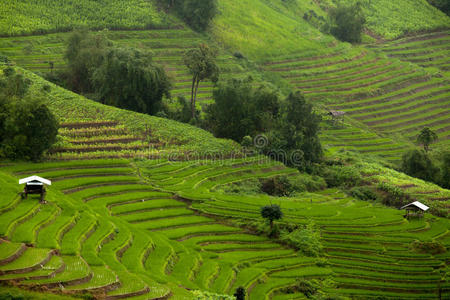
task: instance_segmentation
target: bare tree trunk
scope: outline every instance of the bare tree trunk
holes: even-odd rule
[[[196,79],[197,78],[194,74],[193,78],[191,90],[191,115],[193,119],[195,116],[195,111],[194,94]]]
[[[195,118],[196,106],[196,102],[198,90],[200,80],[198,79],[197,79],[194,95],[193,107],[192,110],[193,108],[192,114],[192,118]]]

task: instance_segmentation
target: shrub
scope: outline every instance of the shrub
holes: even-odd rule
[[[362,8],[361,2],[357,2],[350,6],[339,5],[335,8],[331,8],[329,14],[331,21],[331,26],[330,31],[334,36],[340,40],[353,43],[357,43],[361,42],[362,33],[363,27],[366,21]]]
[[[16,74],[14,69],[9,68],[4,70],[6,79],[0,81],[1,90],[0,97],[0,157],[5,157],[11,159],[26,159],[37,160],[41,158],[44,152],[48,150],[56,141],[58,126],[57,120],[45,104],[35,99],[29,99],[26,95],[30,82],[25,79],[22,74]]]
[[[160,0],[161,2],[166,4],[170,7],[173,7],[179,16],[195,30],[200,31],[204,31],[208,26],[211,21],[217,13],[217,0],[176,0],[178,1],[170,0]]]
[[[351,189],[350,193],[352,197],[362,200],[367,201],[373,201],[378,199],[378,195],[370,188],[366,186],[363,186],[359,187],[355,187]]]
[[[245,59],[245,57],[241,52],[237,51],[233,53],[233,56],[237,58],[238,59]]]
[[[273,224],[274,220],[278,220],[282,218],[283,216],[283,214],[279,205],[272,204],[272,205],[265,206],[261,208],[261,216],[265,219],[266,219],[270,222],[270,226],[272,230],[273,228]]]
[[[429,3],[439,9],[445,13],[450,16],[450,1],[446,0],[427,0],[428,2]]]
[[[417,150],[418,149],[407,152],[403,155],[402,160],[402,171],[411,176],[422,179],[428,181],[436,181],[437,174],[439,174],[439,168],[436,167],[425,151]]]
[[[272,196],[280,196],[278,197],[289,196],[292,192],[293,188],[290,182],[286,176],[276,176],[278,177],[274,177],[262,180],[261,190],[265,193]]]
[[[318,290],[318,286],[310,281],[302,279],[297,279],[295,285],[283,288],[280,291],[287,294],[292,294],[298,292],[302,293],[308,298],[310,298],[316,294]]]
[[[377,189],[384,192],[382,199],[383,204],[396,207],[398,208],[405,204],[409,199],[409,195],[408,195],[402,190],[398,187],[394,185],[392,185],[386,182],[381,182],[377,185]]]
[[[303,228],[294,230],[290,233],[286,233],[282,235],[281,240],[290,246],[293,247],[307,256],[313,257],[317,257],[323,252],[323,247],[320,241],[320,232],[312,222]]]
[[[411,244],[411,248],[415,251],[419,253],[423,253],[430,254],[434,255],[444,253],[446,252],[446,248],[440,243],[436,241],[423,242],[421,241],[416,240]]]
[[[312,192],[322,190],[326,188],[327,186],[325,179],[319,176],[314,175],[314,176],[304,173],[293,176],[289,176],[288,179],[292,187],[292,191],[293,193],[298,192],[298,193],[305,192],[305,191]]]
[[[349,166],[345,166],[333,165],[335,166],[326,167],[321,170],[321,174],[324,178],[329,187],[351,187],[357,185],[361,182],[361,175],[359,171],[355,167]]]
[[[236,300],[245,300],[246,292],[245,288],[241,286],[239,287],[238,287],[235,293],[234,292],[234,296],[236,297]]]

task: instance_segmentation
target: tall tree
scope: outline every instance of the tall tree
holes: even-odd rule
[[[434,165],[433,162],[427,154],[427,153],[422,150],[414,149],[404,154],[402,158],[402,170],[407,174],[414,177],[429,181],[437,181],[439,173],[439,168]]]
[[[438,140],[438,137],[436,133],[429,128],[427,127],[426,127],[422,129],[417,138],[417,143],[423,145],[425,152],[428,152],[430,144],[431,144]]]
[[[258,88],[253,87],[250,79],[243,80],[233,79],[219,85],[213,92],[214,103],[208,106],[206,110],[206,122],[210,130],[218,137],[230,138],[240,143],[243,137],[248,135],[253,136],[271,129],[274,125],[278,116],[279,106],[279,99],[276,91],[266,86],[262,86]]]
[[[162,67],[153,63],[151,54],[136,49],[128,48],[110,48],[106,54],[103,63],[93,74],[93,82],[97,93],[103,103],[126,109],[149,114],[156,114],[160,109],[161,102],[164,95],[170,97],[170,81]]]
[[[361,42],[362,31],[366,20],[362,9],[362,5],[359,1],[349,6],[342,5],[340,4],[335,8],[330,9],[329,15],[331,20],[331,32],[334,36],[340,40],[353,43],[357,43]]]
[[[5,79],[0,80],[0,156],[6,157],[10,159],[25,159],[38,160],[43,154],[56,140],[58,128],[58,124],[54,116],[43,102],[31,98],[26,94],[30,83],[22,74],[18,73],[12,68],[4,69]]]
[[[65,58],[68,64],[68,83],[71,90],[80,93],[94,93],[94,88],[92,82],[92,76],[95,70],[101,66],[108,48],[112,46],[112,42],[107,39],[105,32],[94,34],[89,33],[87,30],[76,30],[68,37],[67,46],[65,54]]]
[[[265,206],[261,208],[261,216],[265,219],[269,220],[270,226],[272,229],[273,227],[273,222],[282,218],[283,216],[283,214],[279,205],[273,204],[271,205]]]
[[[277,156],[277,159],[282,160],[285,164],[304,169],[308,167],[313,163],[317,163],[321,161],[323,151],[318,136],[321,117],[314,112],[312,104],[308,103],[300,92],[296,92],[290,94],[286,99],[282,110],[282,114],[278,125],[275,129],[268,133],[270,143],[265,147],[264,152],[268,154],[281,151],[283,155]]]
[[[196,106],[196,101],[197,97],[198,89],[200,82],[206,79],[210,79],[212,82],[216,83],[219,78],[219,68],[216,62],[217,52],[212,49],[206,44],[200,44],[197,48],[187,51],[184,56],[184,63],[188,68],[192,76],[191,97],[191,112],[192,118],[195,118]]]
[[[196,30],[201,31],[205,30],[208,26],[211,21],[217,13],[217,0],[184,0],[183,5],[183,17],[188,24]]]

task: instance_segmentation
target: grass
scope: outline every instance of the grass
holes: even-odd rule
[[[70,160],[34,164],[18,163],[2,166],[0,177],[3,192],[0,207],[0,233],[19,243],[33,241],[36,248],[29,248],[22,256],[2,267],[6,269],[29,266],[44,259],[51,249],[59,249],[62,255],[53,257],[44,267],[18,276],[50,275],[64,261],[66,268],[52,278],[24,280],[24,284],[57,286],[62,282],[69,289],[88,293],[93,289],[120,282],[108,295],[139,299],[167,297],[170,293],[174,299],[190,298],[190,293],[179,286],[230,294],[241,284],[247,289],[250,299],[302,299],[300,294],[284,294],[282,288],[294,286],[297,277],[333,280],[338,285],[325,288],[330,295],[365,297],[384,295],[393,298],[431,298],[437,287],[437,270],[448,258],[448,252],[435,256],[416,252],[410,247],[413,241],[439,241],[448,248],[449,219],[428,216],[419,221],[404,221],[401,211],[354,199],[335,189],[286,197],[273,197],[263,194],[227,194],[222,187],[250,179],[297,174],[298,171],[259,157],[225,159],[241,150],[235,142],[216,139],[210,134],[192,126],[103,106],[50,84],[28,71],[16,68],[33,81],[29,95],[43,98],[61,122],[61,148],[50,158]],[[329,108],[347,111],[347,116],[342,128],[324,120],[321,138],[329,156],[345,148],[369,155],[379,155],[396,162],[411,145],[410,141],[389,132],[401,133],[413,138],[415,127],[427,125],[442,129],[439,136],[446,136],[447,80],[444,70],[421,69],[422,59],[434,57],[436,63],[444,61],[446,37],[442,33],[402,39],[371,47],[353,46],[339,42],[315,29],[301,17],[310,9],[325,15],[316,2],[246,1],[219,1],[220,14],[215,18],[209,33],[199,35],[186,28],[136,31],[109,31],[108,36],[118,44],[152,49],[158,62],[174,77],[174,95],[188,95],[190,76],[180,64],[183,51],[204,41],[220,47],[219,62],[224,79],[238,75],[256,74],[258,79],[265,78],[282,87],[299,88],[323,112]],[[261,223],[260,207],[270,203],[280,204],[284,214],[281,222],[300,227],[313,221],[321,235],[320,240],[324,248],[319,258],[307,257],[266,237],[252,235],[234,224]],[[0,50],[23,67],[38,72],[49,72],[49,62],[53,61],[57,70],[64,67],[63,44],[68,34],[59,33],[42,36],[7,38],[0,40]],[[413,179],[381,164],[356,160],[354,164],[374,186],[383,181],[399,187],[409,185],[404,191],[435,209],[445,209],[449,200],[435,201],[435,197],[450,198],[448,191],[422,181]],[[435,26],[444,19],[437,18],[427,24],[400,19],[401,27],[395,28],[393,20],[399,11],[385,12],[380,1],[371,5],[369,29],[385,36],[396,35],[406,27],[413,30]],[[54,180],[47,195],[49,205],[43,206],[29,200],[19,202],[17,178],[37,174]],[[436,13],[428,8],[417,11],[419,0],[413,0],[417,5],[405,4],[404,9],[413,11],[412,20]],[[212,83],[204,82],[199,91],[202,104],[210,102]],[[209,152],[220,152],[224,160],[214,161],[196,159]],[[385,33],[377,32],[381,19],[379,14],[386,16]],[[247,58],[239,61],[230,54],[240,51]],[[4,258],[11,256],[18,249],[9,245]],[[421,52],[428,49],[434,53],[424,58]],[[154,27],[171,22],[166,19],[160,23],[155,19]],[[190,161],[173,161],[193,154]],[[101,17],[107,8],[88,21]],[[43,91],[46,84],[51,91]]]
[[[167,27],[172,24],[163,13],[158,10],[154,1],[133,0],[125,2],[117,1],[101,2],[85,0],[77,3],[62,3],[58,1],[45,1],[41,0],[31,3],[21,0],[13,2],[4,3],[2,9],[2,21],[0,24],[0,34],[4,36],[9,36],[31,34],[39,34],[51,32],[66,31],[78,27],[84,27],[101,29],[105,28],[116,29],[120,28],[129,29],[145,29],[155,27]]]
[[[4,266],[0,266],[0,271],[8,272],[10,271],[19,270],[34,266],[38,264],[43,261],[50,255],[49,250],[45,249],[38,249],[28,248],[19,258],[8,264]]]
[[[366,14],[367,22],[366,26],[375,33],[387,39],[393,39],[408,33],[430,30],[448,27],[449,17],[425,1],[419,0],[415,1],[397,2],[393,2],[386,0],[373,1],[365,0],[362,2],[363,6],[363,10]],[[350,1],[342,1],[348,3]]]
[[[403,222],[401,212],[353,199],[336,190],[326,190],[316,194],[298,195],[294,198],[274,198],[262,195],[239,195],[227,194],[217,187],[256,176],[264,177],[293,172],[276,164],[255,158],[249,158],[220,162],[205,161],[168,163],[164,161],[121,162],[119,168],[105,160],[92,161],[84,166],[79,161],[52,163],[46,168],[40,163],[33,166],[59,178],[49,190],[48,199],[51,204],[44,208],[51,210],[55,203],[61,210],[49,224],[40,230],[36,240],[39,247],[46,244],[51,248],[60,248],[67,266],[65,271],[50,279],[24,280],[25,284],[52,284],[90,277],[88,281],[67,287],[72,290],[85,291],[113,284],[117,277],[122,286],[114,289],[109,295],[125,295],[136,292],[146,295],[165,296],[170,290],[176,295],[182,295],[173,285],[181,284],[192,289],[200,289],[229,294],[239,285],[245,286],[253,299],[271,294],[281,298],[280,288],[293,285],[297,276],[327,278],[333,275],[344,279],[355,275],[370,283],[357,282],[361,291],[388,286],[379,284],[379,278],[387,278],[394,282],[400,281],[402,274],[409,274],[402,282],[408,286],[422,279],[445,259],[408,251],[410,243],[415,239],[431,240],[445,235],[449,226],[447,220],[433,217],[414,222]],[[285,214],[283,221],[302,224],[311,219],[321,228],[324,250],[329,266],[325,268],[316,265],[318,259],[305,257],[266,238],[247,234],[240,229],[208,217],[193,215],[187,204],[176,200],[172,195],[180,193],[192,201],[192,208],[209,213],[247,220],[260,220],[259,207],[270,201],[279,202]],[[144,183],[133,185],[97,187],[98,179],[102,178],[112,184],[121,183],[123,176],[133,177],[135,167],[139,168]],[[37,213],[10,233],[17,242],[26,238],[24,227],[38,228],[43,216]],[[18,165],[9,167],[8,172],[32,172],[32,168]],[[28,277],[51,274],[51,270],[40,269],[23,275]],[[77,186],[86,187],[81,191],[66,195],[60,192]],[[422,288],[427,288],[436,285],[434,273]],[[101,177],[112,169],[123,175]],[[369,164],[362,169],[368,173],[372,172],[373,164]],[[362,277],[366,270],[372,271],[373,275]],[[22,218],[19,208],[15,216]],[[64,170],[68,170],[68,176],[64,176]],[[26,204],[20,201],[18,208]]]
[[[0,244],[0,260],[3,260],[8,258],[19,251],[22,247],[22,244],[18,243],[3,242],[1,243]]]

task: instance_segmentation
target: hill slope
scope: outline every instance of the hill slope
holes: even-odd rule
[[[0,24],[0,35],[5,36],[11,36],[37,34],[66,31],[83,26],[93,29],[101,29],[105,28],[116,29],[133,29],[166,28],[173,26],[173,22],[168,20],[167,15],[157,9],[156,1],[132,0],[123,1],[117,0],[109,0],[93,1],[95,0],[71,1],[44,0],[32,1],[21,0],[17,1],[9,1],[2,3],[2,8]]]

